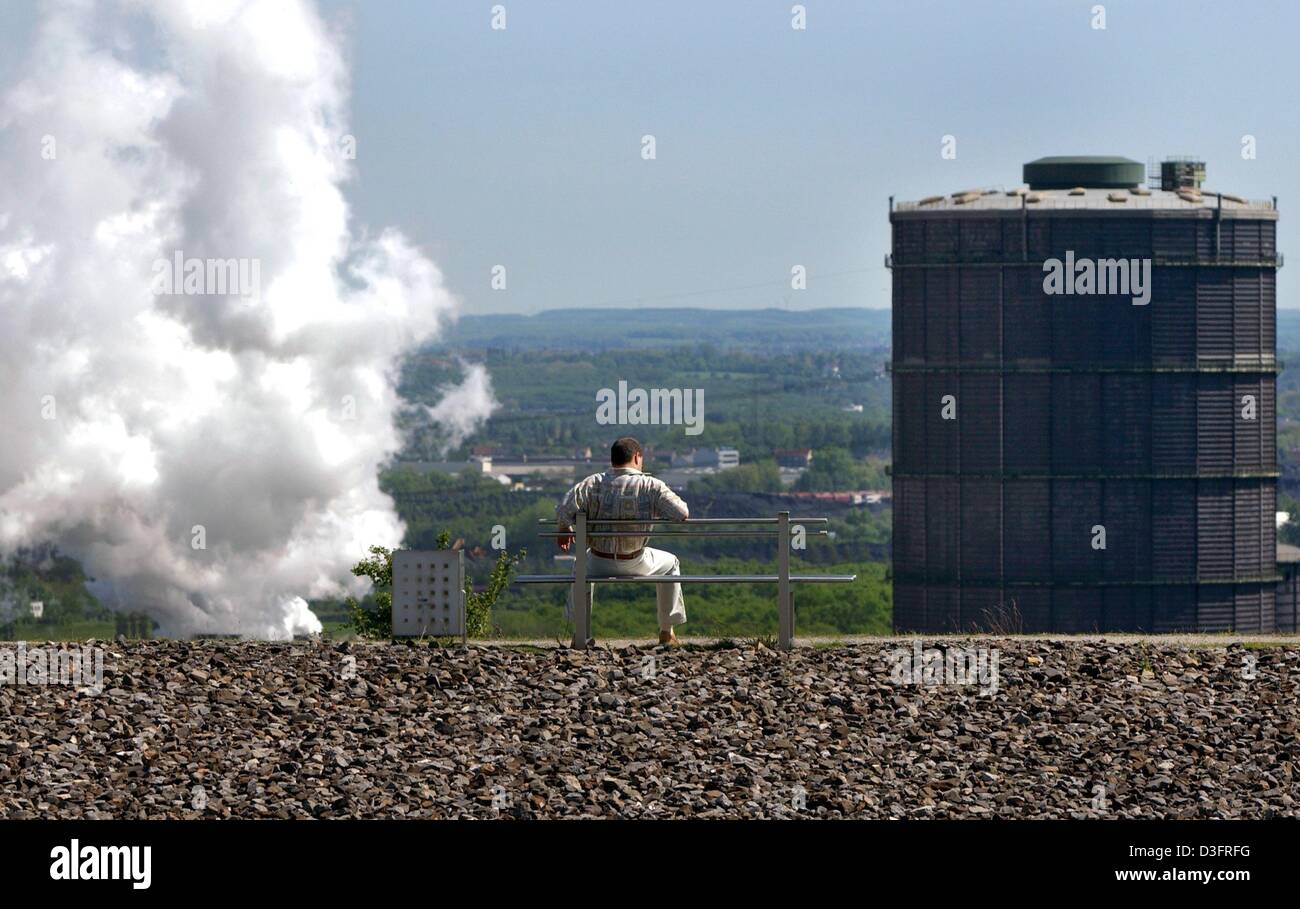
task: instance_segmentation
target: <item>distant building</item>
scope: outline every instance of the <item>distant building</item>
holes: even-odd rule
[[[525,456],[519,460],[510,462],[494,462],[490,472],[519,480],[532,476],[565,479],[572,478],[579,474],[586,475],[591,466],[588,462],[565,458],[529,458]]]
[[[1285,551],[1276,545],[1276,291],[1278,211],[1274,203],[1199,190],[1205,167],[1198,161],[1170,161],[1161,170],[1161,189],[1145,187],[1143,165],[1123,158],[1086,156],[1043,158],[1023,165],[1026,189],[966,191],[891,205],[894,333],[893,376],[893,627],[899,633],[998,631],[1011,607],[1017,632],[1263,632],[1295,630],[1294,598],[1275,610]],[[1145,278],[1126,285],[1115,265],[1126,262]],[[1085,280],[1052,280],[1078,264]],[[1240,408],[1257,403],[1259,419],[1247,418]]]
[[[671,465],[675,452],[663,452],[659,451],[652,446],[648,445],[643,448],[643,456],[646,464],[650,464]]]
[[[856,491],[812,492],[805,491],[789,492],[784,494],[794,498],[837,503],[856,506],[881,507],[891,504],[893,493],[889,490],[858,490]]]
[[[720,448],[696,450],[693,454],[693,465],[700,467],[715,467],[720,470],[731,469],[739,466],[740,462],[738,450],[730,447],[718,447]]]
[[[797,448],[795,449],[777,449],[773,451],[773,455],[779,467],[796,468],[806,468],[810,466],[814,454],[811,448]]]

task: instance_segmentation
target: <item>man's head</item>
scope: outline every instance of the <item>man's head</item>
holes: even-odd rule
[[[643,462],[642,448],[637,440],[631,437],[623,437],[615,441],[611,447],[611,466],[616,468],[621,467],[631,467],[637,469],[641,469]]]

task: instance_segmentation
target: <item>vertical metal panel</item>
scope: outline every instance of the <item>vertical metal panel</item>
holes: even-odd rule
[[[1007,269],[1005,282],[1006,308],[1004,320],[1004,358],[1010,365],[1035,366],[1049,364],[1052,355],[1051,300],[1042,290],[1042,272],[1028,269]]]
[[[1260,466],[1269,471],[1278,467],[1278,428],[1277,383],[1272,375],[1260,379]]]
[[[1136,632],[1149,632],[1154,628],[1153,613],[1153,588],[1149,587],[1131,587],[1134,624],[1128,630]]]
[[[1276,630],[1276,621],[1275,608],[1277,587],[1273,584],[1265,584],[1260,586],[1260,607],[1258,632],[1271,632]]]
[[[897,477],[893,483],[893,565],[896,572],[923,575],[926,570],[925,490],[927,481],[919,478]]]
[[[1053,620],[1052,597],[1051,589],[1047,587],[1022,587],[1008,590],[1008,596],[1014,600],[1021,619],[1022,628],[1025,633],[1043,633],[1055,630]]]
[[[1228,579],[1233,578],[1233,541],[1234,515],[1232,482],[1228,480],[1199,480],[1196,495],[1197,521],[1197,577],[1205,580]]]
[[[1238,482],[1234,491],[1233,568],[1237,577],[1254,579],[1262,576],[1269,567],[1263,557],[1260,515],[1261,511],[1261,484],[1256,481]]]
[[[1262,257],[1261,228],[1264,222],[1247,219],[1235,219],[1230,222],[1232,240],[1231,257],[1235,259],[1258,259]]]
[[[1235,309],[1241,309],[1240,313],[1235,312],[1233,317],[1248,320],[1250,325],[1257,325],[1261,295],[1261,270],[1250,268],[1236,268],[1231,271],[1231,285]],[[1240,352],[1257,353],[1260,345],[1258,331],[1243,330],[1236,333],[1237,344],[1235,349]]]
[[[1112,479],[1104,482],[1103,491],[1102,523],[1107,531],[1107,549],[1102,561],[1102,574],[1106,580],[1121,582],[1149,575],[1151,529],[1150,524],[1150,499],[1149,482],[1144,480]]]
[[[1052,460],[1054,471],[1064,473],[1096,472],[1101,468],[1101,376],[1097,374],[1060,373],[1052,375]]]
[[[894,464],[896,470],[904,472],[919,472],[927,469],[926,453],[927,403],[926,376],[922,374],[898,374],[894,376],[893,395],[893,405],[895,416],[894,431],[896,435]]]
[[[1129,632],[1137,630],[1139,622],[1134,597],[1139,588],[1124,586],[1104,587],[1102,611],[1099,630],[1103,632]]]
[[[1259,525],[1260,529],[1261,565],[1267,575],[1273,575],[1276,570],[1277,547],[1276,528],[1276,481],[1271,478],[1259,481],[1260,497]]]
[[[995,624],[1001,625],[1008,621],[1005,597],[1000,587],[987,585],[971,585],[963,584],[961,590],[960,630],[966,632],[989,628]]]
[[[895,293],[893,317],[895,327],[892,357],[896,365],[918,364],[924,361],[926,354],[926,320],[924,314],[926,269],[901,269],[896,273],[894,283]]]
[[[932,477],[927,482],[925,502],[926,514],[926,534],[927,572],[930,579],[950,582],[956,579],[958,569],[959,521],[958,480],[940,477]]]
[[[965,365],[995,365],[1001,356],[999,322],[999,274],[996,268],[968,268],[961,269],[960,280],[960,341],[961,359]]]
[[[1196,630],[1196,612],[1195,587],[1170,585],[1152,588],[1152,631],[1156,633],[1170,633]]]
[[[1258,585],[1242,585],[1236,589],[1233,606],[1232,628],[1240,632],[1258,632],[1262,630],[1262,618],[1264,612],[1262,590]]]
[[[985,479],[962,479],[961,484],[961,574],[963,581],[982,582],[986,584],[999,582],[1001,577],[1002,541],[997,529],[1002,526],[1002,492],[1000,481]]]
[[[1196,401],[1194,393],[1194,378],[1183,374],[1157,374],[1152,377],[1152,438],[1151,447],[1152,469],[1157,474],[1192,470],[1195,466],[1196,420]]]
[[[1276,469],[1276,392],[1275,379],[1270,376],[1261,379],[1261,389],[1259,419],[1260,424],[1261,468],[1267,470]]]
[[[999,218],[964,218],[959,223],[961,258],[966,262],[996,262],[1002,259],[1002,230]]]
[[[964,408],[958,374],[954,373],[931,373],[924,375],[926,394],[921,408],[925,422],[927,470],[941,472],[956,472],[959,466],[960,442],[960,426]],[[956,401],[956,419],[944,419],[944,399],[951,395]],[[971,420],[978,416],[972,414]]]
[[[1005,438],[1004,459],[1007,470],[1011,472],[1047,472],[1051,464],[1051,376],[1046,374],[1007,374],[1004,381]]]
[[[1282,571],[1283,579],[1277,586],[1274,610],[1274,626],[1278,632],[1294,632],[1300,629],[1297,623],[1297,603],[1300,599],[1300,565],[1292,563],[1284,566]]]
[[[1068,252],[1073,252],[1076,259],[1085,258],[1097,259],[1104,256],[1106,251],[1104,238],[1105,232],[1103,219],[1096,217],[1056,217],[1052,218],[1052,247],[1054,255],[1064,258]]]
[[[902,633],[927,630],[924,605],[926,588],[923,584],[903,581],[896,581],[893,586],[893,623],[896,630]]]
[[[1261,364],[1262,309],[1260,271],[1252,269],[1237,269],[1232,278],[1234,333],[1234,364],[1240,367],[1252,367]]]
[[[1152,487],[1152,578],[1159,580],[1183,580],[1196,576],[1196,503],[1195,480],[1172,480],[1154,483]]]
[[[1234,463],[1237,468],[1243,470],[1264,470],[1262,406],[1263,390],[1266,384],[1258,377],[1237,377],[1232,381],[1232,393],[1230,403],[1230,415],[1234,438]],[[1247,420],[1242,416],[1245,396],[1252,396],[1255,402],[1255,419]]]
[[[1109,258],[1147,258],[1151,256],[1151,221],[1147,219],[1131,218],[1116,218],[1106,222],[1102,230],[1102,243],[1105,256]]]
[[[1077,581],[1101,578],[1104,562],[1104,551],[1093,548],[1093,526],[1104,525],[1101,507],[1100,482],[1089,480],[1056,480],[1051,481],[1051,497],[1052,567],[1053,577],[1058,580]]]
[[[1041,217],[1032,217],[1028,219],[1027,230],[1029,250],[1028,258],[1040,262],[1053,255],[1051,248],[1051,221],[1056,219]]]
[[[1052,345],[1054,365],[1073,367],[1081,369],[1098,363],[1103,342],[1101,318],[1103,310],[1100,298],[1093,296],[1058,296],[1047,297],[1052,319]]]
[[[1196,408],[1197,430],[1196,446],[1198,471],[1228,471],[1233,469],[1234,435],[1235,430],[1231,377],[1224,375],[1202,375]]]
[[[1259,221],[1260,233],[1260,243],[1261,257],[1267,259],[1272,258],[1276,253],[1276,221]]]
[[[1001,376],[987,374],[967,374],[962,377],[959,415],[961,428],[961,469],[965,472],[997,472],[1001,467],[1002,443]]]
[[[934,584],[927,589],[926,612],[926,620],[927,630],[939,633],[954,633],[962,630],[960,624],[960,591],[958,587],[945,584]]]
[[[1086,633],[1100,631],[1103,607],[1103,587],[1081,587],[1079,588],[1059,588],[1054,591],[1054,613],[1053,620],[1057,631],[1067,633]]]
[[[1192,365],[1195,361],[1197,317],[1194,280],[1188,268],[1154,268],[1152,276],[1152,298],[1148,305],[1151,336],[1151,355],[1154,366],[1169,366]]]
[[[1102,459],[1108,470],[1120,473],[1146,472],[1149,468],[1151,456],[1151,404],[1149,375],[1116,374],[1102,376]]]
[[[1196,329],[1197,355],[1201,362],[1231,361],[1233,354],[1233,285],[1230,270],[1223,268],[1202,268],[1196,286]]]
[[[925,253],[925,222],[917,221],[899,221],[894,224],[893,239],[893,254],[897,262],[906,263],[923,261]]]
[[[1261,317],[1261,326],[1262,348],[1264,355],[1271,361],[1276,360],[1276,275],[1274,271],[1270,270],[1262,273],[1260,277]]]
[[[1021,218],[1000,218],[1002,235],[1002,261],[1007,262],[1015,261],[1023,258],[1025,253],[1024,246],[1024,237]]]
[[[1146,327],[1145,307],[1133,305],[1131,296],[1110,295],[1097,297],[1096,317],[1098,321],[1099,344],[1093,364],[1115,368],[1135,365],[1139,349],[1145,352],[1147,345],[1138,343],[1138,331]]]
[[[1216,225],[1208,219],[1199,219],[1190,221],[1189,226],[1193,236],[1196,258],[1205,259],[1213,256],[1216,233]]]
[[[925,253],[927,261],[938,262],[950,262],[956,260],[959,238],[957,223],[955,219],[934,219],[926,221],[926,249]]]
[[[1051,548],[1050,480],[1006,480],[1004,493],[1005,503],[1004,525],[1005,541],[1003,557],[1005,578],[1023,581],[1045,581],[1051,578]]]
[[[1155,258],[1177,261],[1187,261],[1195,258],[1196,250],[1196,231],[1185,217],[1158,217],[1153,220],[1152,231],[1152,251]]]
[[[1234,626],[1235,610],[1234,591],[1231,585],[1205,585],[1198,589],[1198,602],[1197,629],[1209,632],[1231,631]]]
[[[955,269],[926,269],[925,294],[926,344],[925,353],[927,362],[933,365],[945,365],[956,362],[959,356],[959,334],[958,283]]]

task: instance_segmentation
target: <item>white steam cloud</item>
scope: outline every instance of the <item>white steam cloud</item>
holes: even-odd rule
[[[89,574],[112,583],[117,606],[148,611],[169,635],[208,631],[281,638],[320,627],[302,598],[341,593],[350,567],[373,542],[399,542],[403,528],[377,484],[377,468],[397,450],[395,372],[404,354],[435,334],[456,308],[436,266],[396,231],[354,236],[341,186],[348,177],[347,69],[337,40],[311,6],[298,0],[136,0],[57,4],[46,13],[19,78],[0,97],[0,426],[0,555],[49,539],[86,563]],[[490,384],[480,367],[433,412],[454,434],[468,432],[491,408]],[[163,295],[157,278],[175,261],[183,266]]]
[[[440,388],[442,396],[436,406],[424,408],[430,418],[444,429],[443,453],[463,443],[499,405],[493,393],[490,376],[483,364],[464,364],[466,375],[459,385],[447,385]]]

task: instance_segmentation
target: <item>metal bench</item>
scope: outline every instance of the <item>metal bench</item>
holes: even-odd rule
[[[782,511],[774,518],[701,518],[677,522],[622,519],[592,521],[600,526],[621,524],[652,525],[649,531],[601,531],[593,535],[601,537],[679,535],[687,538],[713,536],[753,536],[774,537],[777,541],[777,573],[773,575],[740,575],[588,576],[588,517],[578,513],[572,534],[575,538],[574,571],[572,575],[524,575],[514,578],[514,584],[572,584],[573,592],[575,632],[573,642],[574,649],[585,649],[590,636],[592,606],[588,584],[613,582],[620,583],[662,584],[777,583],[779,621],[778,646],[784,650],[792,649],[794,637],[793,585],[804,583],[841,583],[854,581],[857,575],[792,575],[790,568],[790,535],[793,529],[807,525],[827,524],[827,517],[791,519],[789,511]],[[692,530],[702,525],[776,525],[770,530]],[[539,533],[541,537],[555,538],[571,534],[557,531]],[[827,530],[805,531],[813,536],[826,536]],[[543,519],[540,524],[553,526],[556,522]],[[653,529],[653,525],[671,525],[663,529]]]

